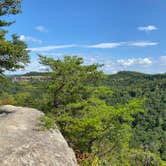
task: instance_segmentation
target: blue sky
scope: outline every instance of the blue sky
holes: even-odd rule
[[[31,71],[40,71],[46,69],[38,63],[37,53],[42,54],[55,58],[61,58],[65,55],[75,55],[82,56],[85,60],[85,64],[98,63],[104,63],[105,65],[103,69],[105,73],[115,73],[121,70],[129,70],[150,73],[162,73],[166,72],[166,34],[165,36],[166,25],[165,18],[166,4],[166,0],[86,0],[23,0],[23,4],[22,7],[23,13],[15,17],[16,23],[7,29],[12,33],[16,33],[20,35],[20,39],[25,41],[28,45],[31,52],[31,64],[28,65],[25,70],[15,72],[18,73],[23,73]]]

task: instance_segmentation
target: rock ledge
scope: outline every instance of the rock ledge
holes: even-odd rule
[[[0,106],[0,165],[5,166],[77,166],[76,158],[72,149],[70,149],[67,143],[59,131],[60,130],[42,131],[37,131],[36,128],[37,123],[39,123],[39,118],[43,116],[43,113],[35,109],[20,107],[16,107],[8,105],[4,106]]]

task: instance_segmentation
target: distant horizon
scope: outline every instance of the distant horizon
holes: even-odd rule
[[[166,72],[162,73],[146,73],[135,71],[121,70],[123,71],[118,71],[117,73],[113,73],[107,74],[109,73],[105,73],[103,74],[110,75],[115,75],[121,72],[126,72],[127,73],[128,72],[141,74],[152,75],[165,75],[166,73]],[[50,73],[51,71],[44,72],[34,71],[30,71],[25,73],[20,74],[22,73],[18,74],[14,74],[10,73],[11,74],[5,74],[5,76],[18,76],[27,74],[32,73]]]

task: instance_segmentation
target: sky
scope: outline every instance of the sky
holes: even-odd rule
[[[20,39],[26,42],[30,51],[31,62],[24,70],[20,70],[15,72],[17,74],[25,73],[31,71],[45,71],[47,68],[38,63],[38,54],[42,54],[56,59],[61,58],[66,55],[76,55],[84,58],[86,64],[99,63],[104,64],[103,71],[109,74],[124,70],[142,72],[151,74],[158,73],[166,73],[166,23],[165,19],[166,9],[166,0],[84,0],[23,0],[22,9],[22,13],[14,17],[17,22],[8,28],[10,34],[15,33],[20,34]]]

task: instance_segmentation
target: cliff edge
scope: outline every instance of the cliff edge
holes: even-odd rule
[[[69,147],[67,143],[61,134],[58,129],[47,131],[43,131],[37,130],[37,125],[39,122],[40,117],[44,116],[43,113],[35,109],[20,107],[16,107],[8,105],[4,106],[0,106],[0,165],[5,166],[77,166],[76,159],[73,150]]]

